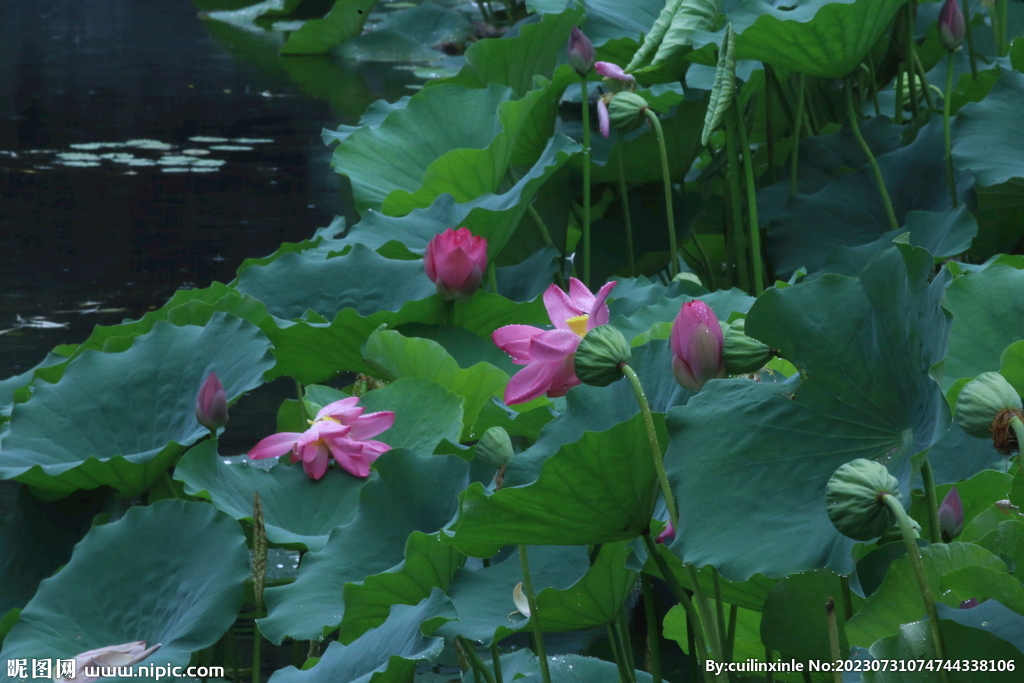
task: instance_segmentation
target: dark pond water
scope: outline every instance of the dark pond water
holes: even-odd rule
[[[393,100],[412,92],[407,85],[421,82],[409,72],[385,66],[347,64],[320,57],[278,58],[276,42],[218,22],[201,20],[189,0],[0,0],[0,378],[23,372],[41,360],[53,345],[82,341],[96,324],[112,324],[160,306],[180,287],[204,287],[213,280],[230,281],[242,259],[271,253],[281,242],[306,239],[338,213],[353,218],[342,179],[329,168],[330,150],[321,143],[320,129],[355,122],[368,104],[379,97]]]

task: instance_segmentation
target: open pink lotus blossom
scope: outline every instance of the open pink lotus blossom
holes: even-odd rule
[[[292,463],[302,461],[304,471],[311,478],[319,480],[325,474],[332,456],[341,468],[358,477],[367,477],[374,460],[392,447],[384,443],[368,439],[390,428],[394,422],[394,413],[390,411],[363,414],[365,409],[357,405],[359,397],[351,397],[334,402],[321,409],[309,428],[304,433],[288,432],[277,433],[261,440],[248,454],[251,459],[261,459],[281,456],[290,452]]]
[[[505,352],[512,356],[513,363],[527,366],[510,380],[505,391],[505,402],[510,405],[527,402],[545,394],[551,397],[563,396],[571,388],[579,384],[574,368],[574,354],[582,338],[590,330],[609,321],[609,311],[605,300],[616,282],[606,283],[595,296],[579,279],[570,278],[570,291],[568,295],[556,285],[551,285],[544,293],[543,300],[554,329],[547,330],[525,325],[511,325],[500,328],[493,333],[492,340]]]
[[[607,62],[596,62],[594,67],[598,74],[603,77],[621,81],[630,84],[636,84],[636,80],[634,76],[625,73],[621,67],[613,63]]]
[[[473,235],[468,228],[462,227],[457,230],[449,228],[431,239],[426,248],[424,256],[424,268],[429,279],[435,283],[438,293],[442,300],[449,301],[453,300],[462,301],[468,300],[479,288],[487,265],[487,242],[485,238]]]

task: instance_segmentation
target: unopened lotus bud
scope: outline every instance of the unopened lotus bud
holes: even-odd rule
[[[196,400],[195,415],[200,424],[213,432],[226,425],[228,421],[228,403],[224,387],[214,372],[210,372],[201,387]]]
[[[594,68],[595,60],[595,50],[592,43],[578,27],[573,27],[569,39],[567,50],[568,61],[575,71],[581,76],[586,76]]]
[[[610,123],[616,129],[624,133],[633,131],[640,127],[646,120],[646,112],[649,106],[646,100],[639,95],[629,92],[618,92],[612,99],[608,106]]]
[[[885,466],[871,460],[860,458],[843,465],[832,475],[826,487],[827,513],[834,526],[844,535],[857,541],[869,541],[882,535],[892,526],[898,522],[896,515],[885,502],[884,495],[890,495],[897,499],[901,499],[898,480],[890,474]]]
[[[964,519],[964,512],[962,502],[955,485],[944,498],[938,509],[938,518],[942,540],[947,543],[960,534]]]
[[[475,448],[475,458],[498,470],[504,467],[514,456],[514,451],[510,437],[504,428],[496,426],[487,430],[477,444]]]
[[[612,325],[606,324],[591,329],[580,342],[575,353],[574,365],[577,378],[584,384],[602,387],[607,386],[623,377],[621,367],[631,360],[630,345],[620,331]]]
[[[726,371],[730,374],[745,374],[759,371],[774,355],[768,346],[750,337],[745,334],[745,319],[737,319],[724,328],[723,355]]]
[[[957,398],[956,407],[956,420],[960,427],[967,433],[980,438],[987,438],[993,435],[993,426],[1002,411],[1021,411],[1022,405],[1021,398],[1005,378],[997,372],[986,372],[979,375],[965,385]]]
[[[941,44],[949,50],[956,50],[962,43],[966,32],[965,18],[960,8],[958,0],[946,0],[940,11],[938,19],[938,32]]]

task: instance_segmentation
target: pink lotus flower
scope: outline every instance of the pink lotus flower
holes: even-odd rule
[[[595,62],[594,67],[598,74],[604,77],[624,82],[633,85],[637,84],[634,76],[625,73],[622,68],[615,64],[607,62]]]
[[[660,533],[656,539],[656,543],[669,544],[674,540],[676,533],[672,522],[669,520],[664,530]]]
[[[324,476],[331,457],[345,470],[357,477],[368,477],[373,460],[391,448],[388,444],[368,439],[390,428],[394,422],[394,412],[384,411],[364,415],[364,408],[357,406],[358,396],[335,401],[321,409],[317,414],[309,429],[302,433],[288,432],[277,433],[261,440],[248,454],[251,459],[261,459],[281,456],[290,452],[292,463],[302,461],[304,470],[309,477],[318,480]]]
[[[941,43],[949,50],[956,50],[963,41],[966,29],[964,16],[957,0],[946,0],[940,11],[938,19],[938,32]]]
[[[583,283],[575,278],[570,278],[570,291],[568,295],[553,283],[545,292],[542,298],[555,330],[547,330],[525,325],[511,325],[500,328],[493,333],[492,339],[501,349],[512,357],[515,364],[528,366],[510,380],[505,391],[505,402],[510,405],[527,402],[545,394],[551,397],[563,396],[571,388],[579,384],[574,368],[574,354],[583,336],[590,330],[609,321],[609,313],[606,300],[615,282],[606,283],[595,296]]]
[[[597,109],[599,124],[599,131],[603,137],[608,138],[610,134],[610,117],[608,108],[608,104],[613,96],[613,93],[607,93],[598,98],[597,103]]]
[[[195,414],[198,421],[201,425],[214,432],[221,427],[225,426],[228,421],[228,406],[225,389],[214,372],[209,372],[200,390],[196,401]]]
[[[456,230],[450,228],[434,237],[428,244],[424,256],[424,268],[429,279],[435,283],[439,296],[446,301],[456,300],[464,301],[470,298],[480,286],[484,270],[487,266],[487,242],[485,238],[474,236],[467,228],[463,227]]]
[[[962,529],[964,518],[964,511],[961,499],[954,485],[945,496],[938,508],[938,518],[942,540],[947,543],[959,535]]]
[[[723,333],[719,322],[709,307],[702,301],[694,300],[684,304],[672,327],[670,341],[673,356],[672,369],[678,383],[686,389],[696,392],[700,390],[708,379],[726,377],[726,373],[723,357]]]

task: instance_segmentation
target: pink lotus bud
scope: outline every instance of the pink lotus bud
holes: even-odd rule
[[[698,392],[709,379],[726,377],[726,372],[723,357],[723,333],[719,322],[709,307],[701,301],[694,300],[684,304],[672,327],[670,341],[673,357],[672,367],[675,378],[680,385],[691,391]]]
[[[672,522],[669,520],[664,530],[660,533],[656,539],[656,543],[669,544],[674,540],[676,533]]]
[[[439,295],[442,300],[449,301],[453,300],[462,301],[468,300],[480,286],[484,270],[487,266],[487,243],[486,238],[475,236],[465,226],[456,230],[450,228],[434,237],[427,245],[424,257],[424,266],[428,278],[435,283]]]
[[[606,78],[621,81],[630,84],[635,84],[636,80],[634,76],[625,73],[622,68],[615,64],[607,62],[595,62],[594,67],[598,74]]]
[[[945,496],[938,509],[938,517],[942,540],[947,543],[960,534],[964,519],[964,512],[961,499],[955,486]]]
[[[607,93],[599,98],[597,102],[597,108],[599,123],[599,131],[603,137],[608,138],[610,133],[610,120],[608,106],[608,102],[611,98]]]
[[[569,40],[567,50],[568,61],[580,76],[585,76],[594,68],[595,56],[595,50],[593,45],[589,39],[577,27],[573,27]]]
[[[228,423],[228,404],[225,389],[214,372],[210,372],[203,384],[196,399],[195,414],[196,418],[201,425],[214,432]]]
[[[965,34],[965,20],[957,0],[946,0],[940,11],[938,22],[938,32],[941,43],[949,50],[957,49],[963,41]]]

